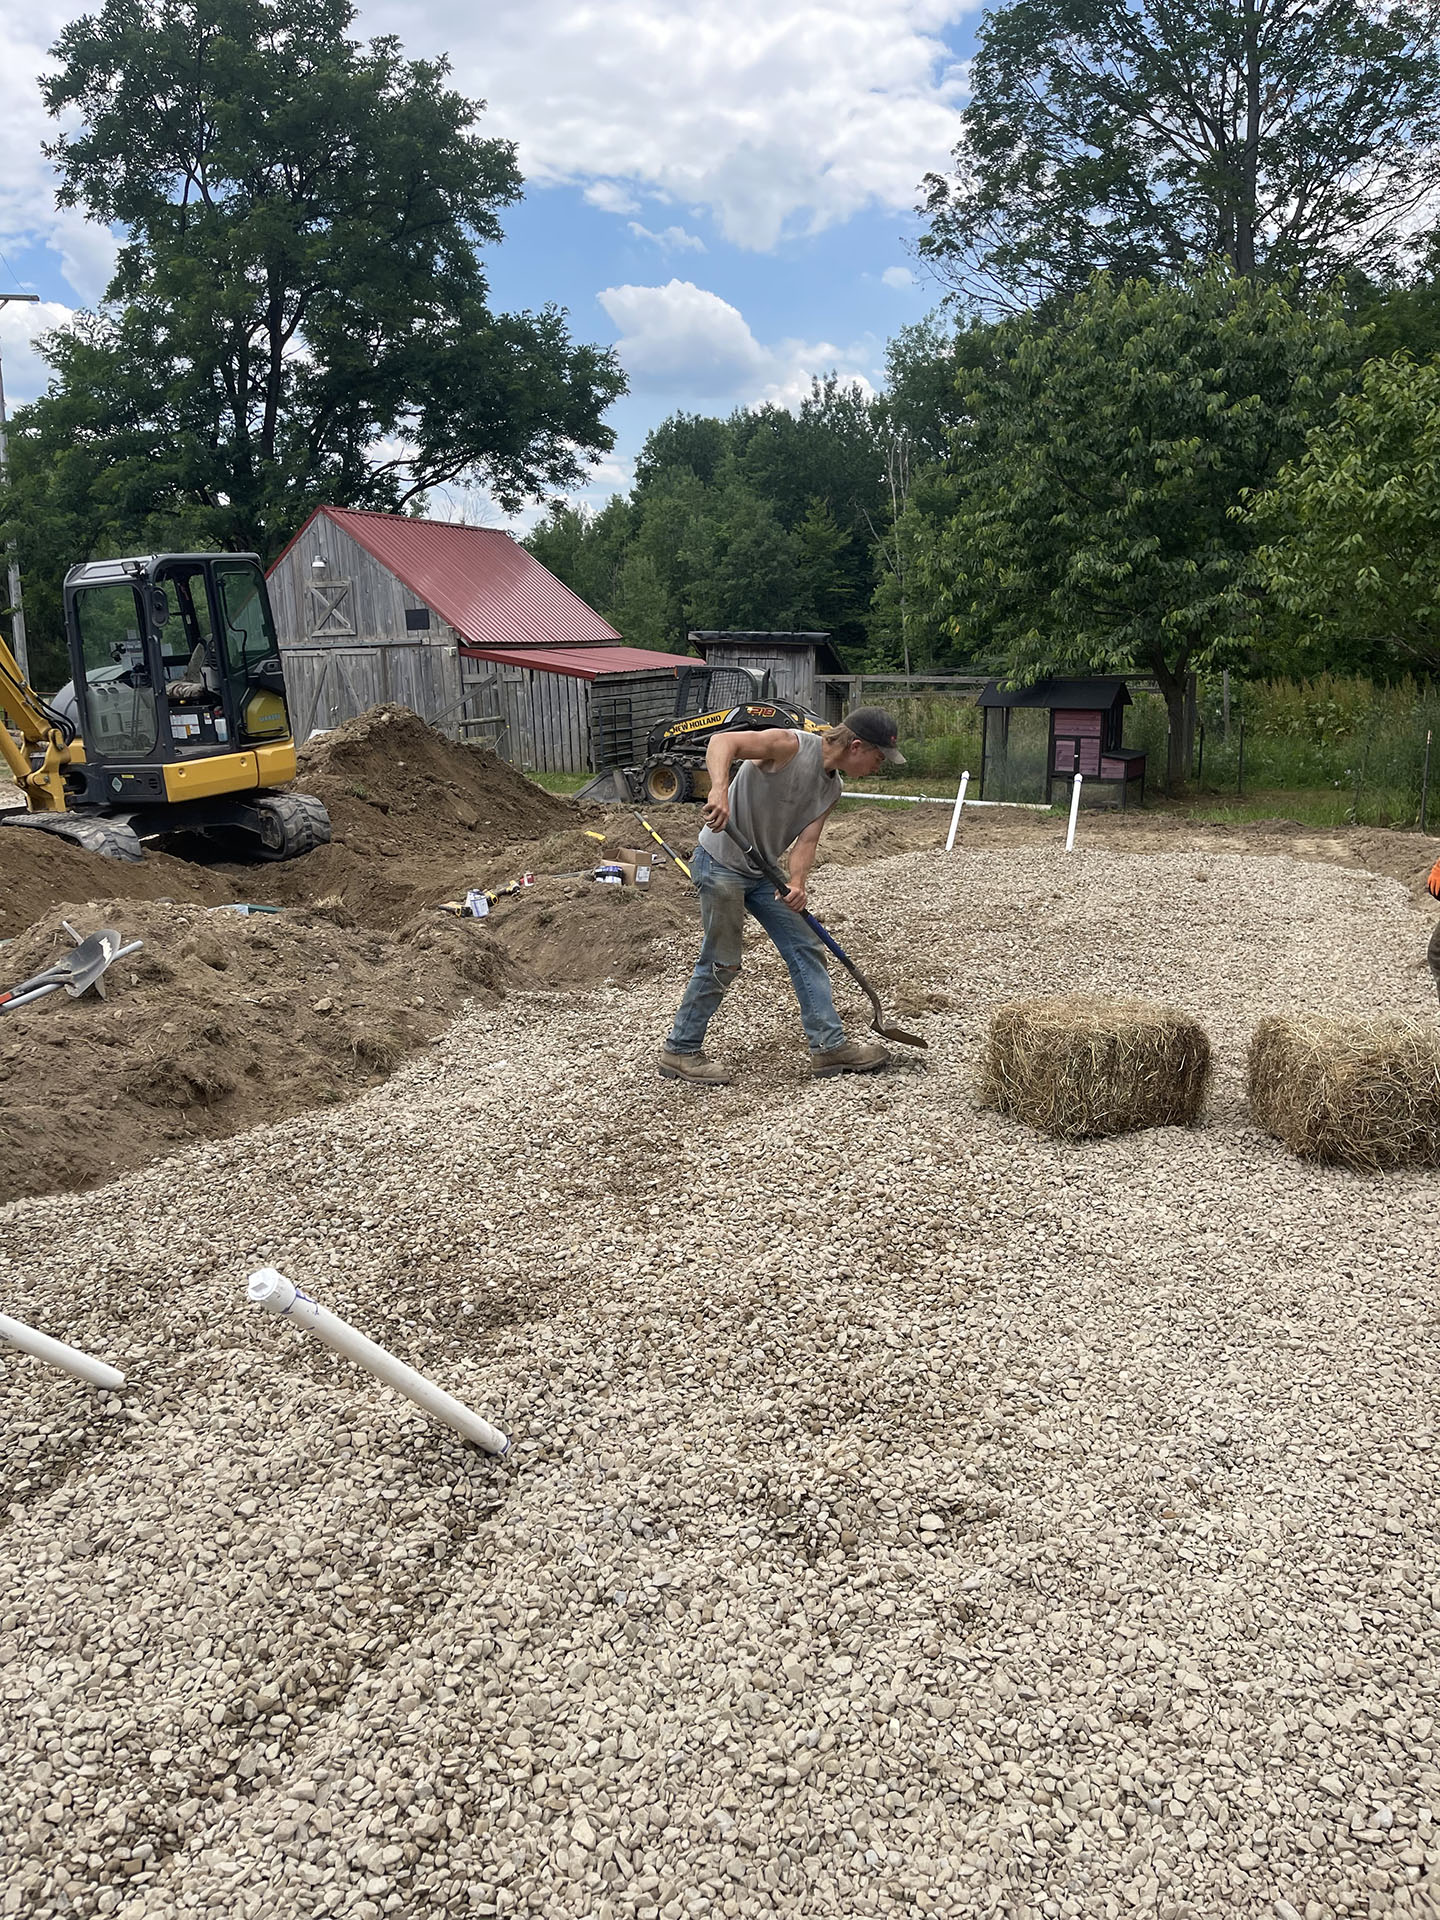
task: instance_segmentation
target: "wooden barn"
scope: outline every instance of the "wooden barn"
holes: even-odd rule
[[[270,569],[269,579],[297,738],[337,724],[382,701],[406,704],[452,737],[479,739],[525,770],[583,773],[596,768],[597,687],[607,713],[621,699],[661,715],[673,711],[676,666],[695,665],[694,658],[626,647],[621,635],[504,531],[324,506],[316,510]]]
[[[847,671],[827,632],[720,630],[694,630],[686,638],[711,667],[743,667],[772,673],[771,691],[777,698],[796,701],[832,725],[840,719],[845,705],[845,680],[830,686],[829,676],[845,676]]]

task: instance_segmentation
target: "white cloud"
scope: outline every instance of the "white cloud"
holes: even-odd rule
[[[35,304],[7,303],[0,307],[0,361],[7,411],[36,398],[48,383],[49,370],[34,348],[37,337],[73,318],[73,310],[55,301]]]
[[[697,236],[691,234],[683,227],[672,225],[659,232],[652,231],[636,221],[629,221],[629,231],[638,238],[654,243],[663,250],[692,250],[702,253],[706,251],[705,243]]]
[[[54,250],[68,284],[83,303],[94,303],[112,273],[116,242],[105,229],[89,224],[75,211],[58,211],[54,204],[55,169],[40,151],[43,143],[55,140],[59,128],[47,115],[40,97],[38,77],[46,65],[46,52],[67,20],[82,10],[78,5],[41,0],[24,8],[0,9],[0,251],[45,247]],[[0,286],[15,284],[7,275]]]
[[[619,215],[640,211],[640,203],[632,191],[615,181],[602,179],[593,182],[586,187],[583,197],[587,202],[603,211]]]
[[[873,345],[845,349],[826,342],[786,340],[767,347],[758,341],[739,310],[716,294],[687,281],[673,279],[663,286],[624,285],[605,289],[596,297],[622,334],[615,347],[634,390],[658,392],[692,401],[797,404],[809,391],[812,378],[834,370],[872,391]]]
[[[383,0],[360,14],[359,31],[394,30],[412,53],[447,47],[459,86],[489,100],[486,129],[516,139],[523,171],[535,182],[582,184],[591,203],[619,213],[636,212],[636,193],[711,211],[728,241],[754,249],[771,249],[786,231],[816,232],[868,207],[910,209],[925,170],[944,165],[958,137],[966,73],[939,36],[979,8],[972,0],[637,0],[598,8],[589,0],[495,0],[480,10],[462,0]]]
[[[910,269],[902,266],[892,266],[885,269],[881,276],[882,284],[893,289],[907,289],[917,285],[916,277]]]

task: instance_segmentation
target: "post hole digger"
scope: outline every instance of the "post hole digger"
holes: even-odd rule
[[[922,1049],[929,1046],[924,1038],[885,1021],[879,996],[868,980],[829,931],[815,915],[806,910],[800,915],[849,973],[869,1001],[872,1011],[871,1029],[882,1037],[895,1043]],[[790,885],[784,874],[741,835],[728,819],[723,830],[782,896],[788,893]]]

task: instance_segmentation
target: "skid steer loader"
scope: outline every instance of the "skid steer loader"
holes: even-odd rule
[[[47,703],[26,683],[9,648],[0,639],[0,760],[8,765],[24,804],[0,813],[0,825],[57,833],[94,852],[122,859],[141,859],[145,838],[189,830],[271,860],[293,859],[330,839],[330,819],[319,798],[282,790],[296,775],[296,758],[281,661],[262,565],[255,554],[198,553],[96,561],[75,567],[66,577],[63,602],[72,681]]]
[[[709,786],[705,752],[716,732],[780,727],[813,732],[823,731],[824,721],[803,706],[773,695],[770,672],[740,667],[713,668],[696,664],[695,668],[677,668],[674,714],[650,728],[643,742],[627,742],[638,762],[605,767],[575,795],[579,799],[667,804],[703,799]]]

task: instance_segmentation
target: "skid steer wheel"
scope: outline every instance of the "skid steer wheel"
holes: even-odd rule
[[[687,766],[670,761],[660,761],[645,768],[642,782],[645,798],[656,805],[685,802],[693,798],[694,784],[692,772]]]
[[[331,840],[331,826],[329,816],[322,802],[312,795],[276,795],[255,802],[255,810],[260,817],[260,855],[267,860],[286,860],[298,857]]]

